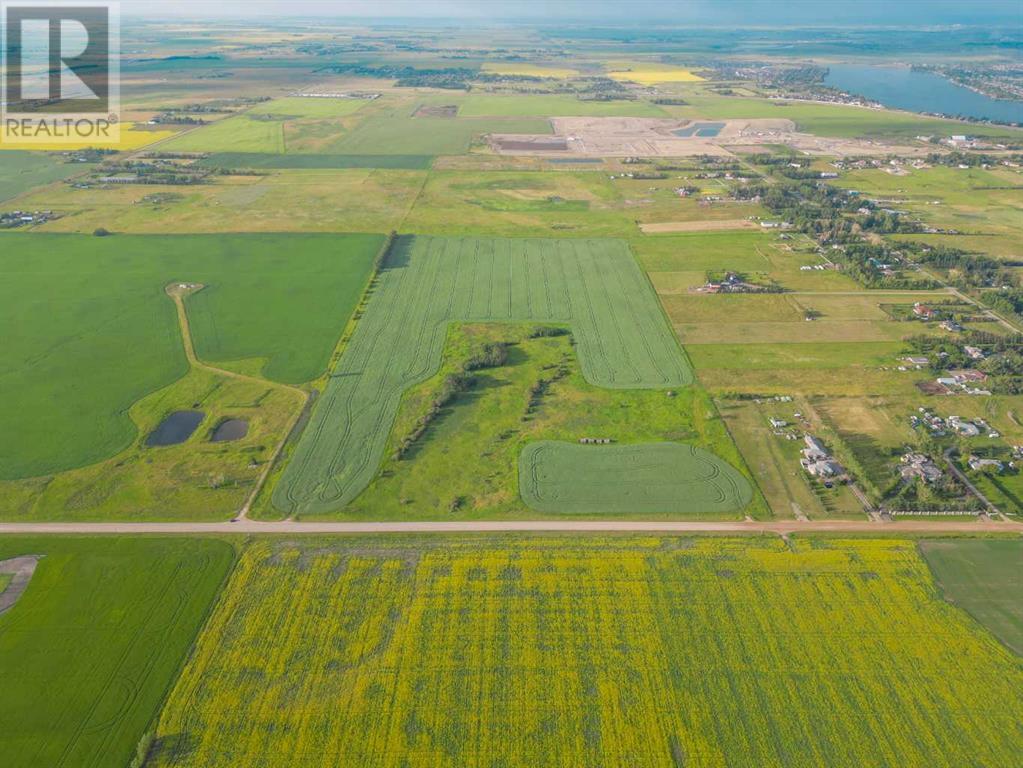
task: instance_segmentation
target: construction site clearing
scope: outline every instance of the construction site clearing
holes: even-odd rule
[[[496,153],[504,155],[557,157],[680,157],[701,155],[731,157],[735,152],[748,153],[758,152],[770,145],[784,145],[808,155],[843,157],[897,153],[904,155],[926,154],[926,148],[896,145],[867,139],[825,138],[797,131],[793,121],[786,119],[750,119],[717,121],[627,117],[556,117],[551,119],[553,134],[490,134],[488,143]]]

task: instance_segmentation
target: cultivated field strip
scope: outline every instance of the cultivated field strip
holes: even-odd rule
[[[521,536],[517,538],[372,538],[261,542],[246,550],[158,722],[154,768],[281,767],[421,768],[629,766],[633,768],[711,768],[856,766],[953,768],[1015,765],[1023,745],[1022,662],[964,613],[942,601],[911,540],[702,539]]]
[[[438,371],[449,322],[528,322],[566,324],[572,328],[583,374],[590,383],[607,388],[669,388],[691,384],[692,372],[660,311],[654,294],[624,243],[610,240],[493,239],[418,237],[397,239],[381,271],[370,303],[315,409],[312,418],[274,492],[274,505],[290,513],[318,513],[337,509],[353,499],[373,478],[404,391]]]
[[[654,443],[630,445],[591,446],[555,441],[537,441],[525,446],[519,464],[519,485],[523,500],[533,509],[553,514],[618,513],[672,513],[683,514],[725,512],[741,509],[752,500],[752,488],[744,476],[721,459],[695,446],[676,443]]]

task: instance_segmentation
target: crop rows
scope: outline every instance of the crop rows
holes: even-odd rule
[[[247,550],[174,690],[159,723],[155,766],[249,766],[455,767],[492,766],[770,767],[867,766],[1005,766],[1015,764],[1023,746],[1022,662],[964,614],[941,600],[912,542],[889,540],[828,541],[727,539],[591,538],[579,543],[566,538],[525,537],[507,540],[407,538],[261,543]]]
[[[748,481],[735,469],[711,453],[690,445],[663,443],[595,447],[555,441],[540,441],[528,444],[520,457],[519,481],[522,497],[530,507],[547,513],[710,513],[738,510],[752,500],[752,489]]]
[[[571,325],[584,377],[592,384],[613,388],[663,388],[684,386],[692,381],[691,371],[659,309],[654,295],[624,243],[611,240],[484,239],[415,237],[398,239],[381,271],[371,301],[313,413],[312,418],[276,488],[273,499],[275,506],[290,513],[322,513],[344,506],[367,485],[378,467],[403,391],[437,372],[449,322],[555,322]]]
[[[28,539],[9,537],[0,543],[0,560],[27,554],[40,554],[39,564],[17,606],[0,617],[0,762],[6,768],[38,766],[98,768],[127,765],[142,735],[154,719],[233,561],[233,549],[222,541],[167,538],[58,538]]]

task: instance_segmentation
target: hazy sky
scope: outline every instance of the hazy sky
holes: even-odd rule
[[[654,21],[680,26],[697,25],[893,25],[1001,24],[1015,26],[1023,25],[1023,0],[213,0],[121,0],[122,14],[180,18],[296,16],[383,18],[445,18],[470,20],[585,21],[632,24]]]

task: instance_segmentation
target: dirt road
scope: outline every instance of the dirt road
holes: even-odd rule
[[[730,533],[741,534],[844,533],[904,534],[969,533],[1006,533],[1023,535],[1023,523],[974,520],[872,522],[868,520],[856,521],[635,521],[627,520],[587,521],[569,520],[517,521],[357,522],[258,522],[251,520],[240,520],[236,522],[196,523],[0,523],[0,536],[12,534],[97,534],[120,535],[177,534],[365,534],[542,532],[587,533],[627,532],[644,533]]]

